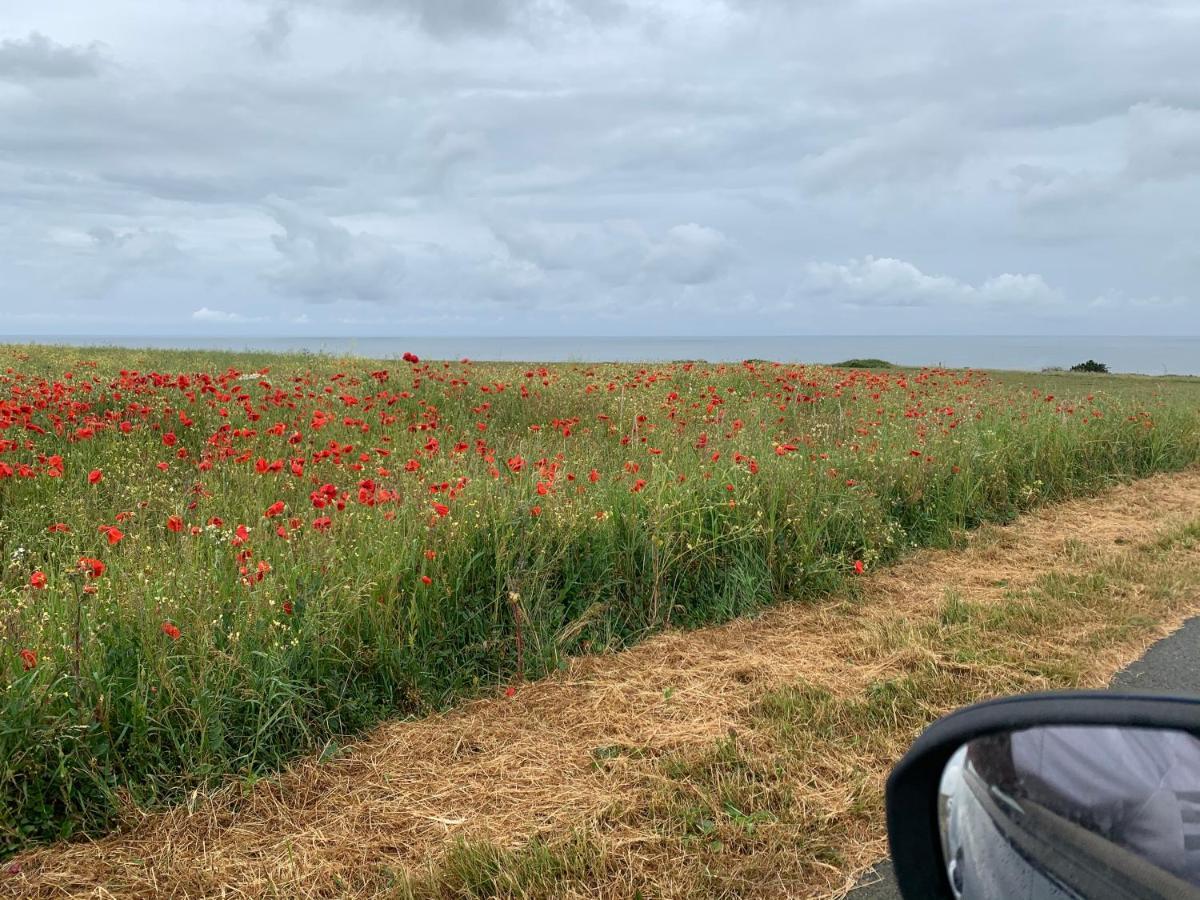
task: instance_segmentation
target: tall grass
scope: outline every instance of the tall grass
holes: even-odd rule
[[[976,372],[849,371],[796,365],[519,366],[0,347],[0,457],[13,471],[0,488],[0,856],[33,841],[104,829],[126,808],[172,801],[199,784],[230,776],[253,780],[303,751],[324,747],[391,714],[417,713],[552,670],[572,654],[622,647],[659,628],[717,622],[777,601],[819,597],[854,575],[856,562],[877,567],[916,545],[947,544],[964,528],[1011,517],[1034,504],[1096,490],[1112,481],[1190,465],[1200,454],[1195,383],[1105,379],[1103,393],[1083,377],[997,378]],[[79,557],[101,558],[108,568],[98,579],[79,573]],[[335,504],[316,510],[311,495],[327,483],[336,486]],[[125,535],[114,545],[97,528],[115,523]],[[282,472],[257,472],[258,459],[283,461]]]

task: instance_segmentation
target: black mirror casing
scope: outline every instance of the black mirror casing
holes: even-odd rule
[[[974,705],[945,716],[926,729],[892,771],[886,786],[886,813],[889,842],[898,885],[904,897],[954,900],[943,860],[937,805],[939,783],[949,760],[960,747],[977,738],[1041,726],[1111,726],[1168,729],[1185,732],[1200,738],[1200,699],[1144,694],[1117,694],[1105,692],[1055,692],[1002,698]]]

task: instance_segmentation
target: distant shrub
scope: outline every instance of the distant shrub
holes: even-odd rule
[[[893,368],[894,364],[882,359],[872,358],[854,358],[835,364],[835,367],[841,368],[862,369],[880,369]]]
[[[1062,373],[1066,371],[1063,367],[1059,366],[1049,366],[1041,369],[1041,372],[1045,374],[1053,374]]]
[[[1108,374],[1109,370],[1106,364],[1100,363],[1088,358],[1086,362],[1077,364],[1071,367],[1071,372],[1082,372]]]

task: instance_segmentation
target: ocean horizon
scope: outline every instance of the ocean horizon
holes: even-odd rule
[[[975,335],[847,336],[843,335],[679,337],[575,336],[302,336],[214,335],[0,335],[0,343],[232,351],[301,352],[387,359],[409,352],[431,359],[471,359],[479,361],[562,362],[664,362],[684,359],[723,362],[757,359],[794,363],[832,364],[851,358],[880,358],[899,365],[1037,371],[1052,367],[1066,368],[1092,358],[1116,372],[1156,375],[1200,375],[1200,337],[1146,336],[983,336]]]

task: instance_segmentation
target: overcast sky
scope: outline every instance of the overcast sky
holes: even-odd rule
[[[1164,0],[425,0],[5,0],[0,22],[0,334],[624,334],[1031,333],[1200,334],[1200,2]]]

